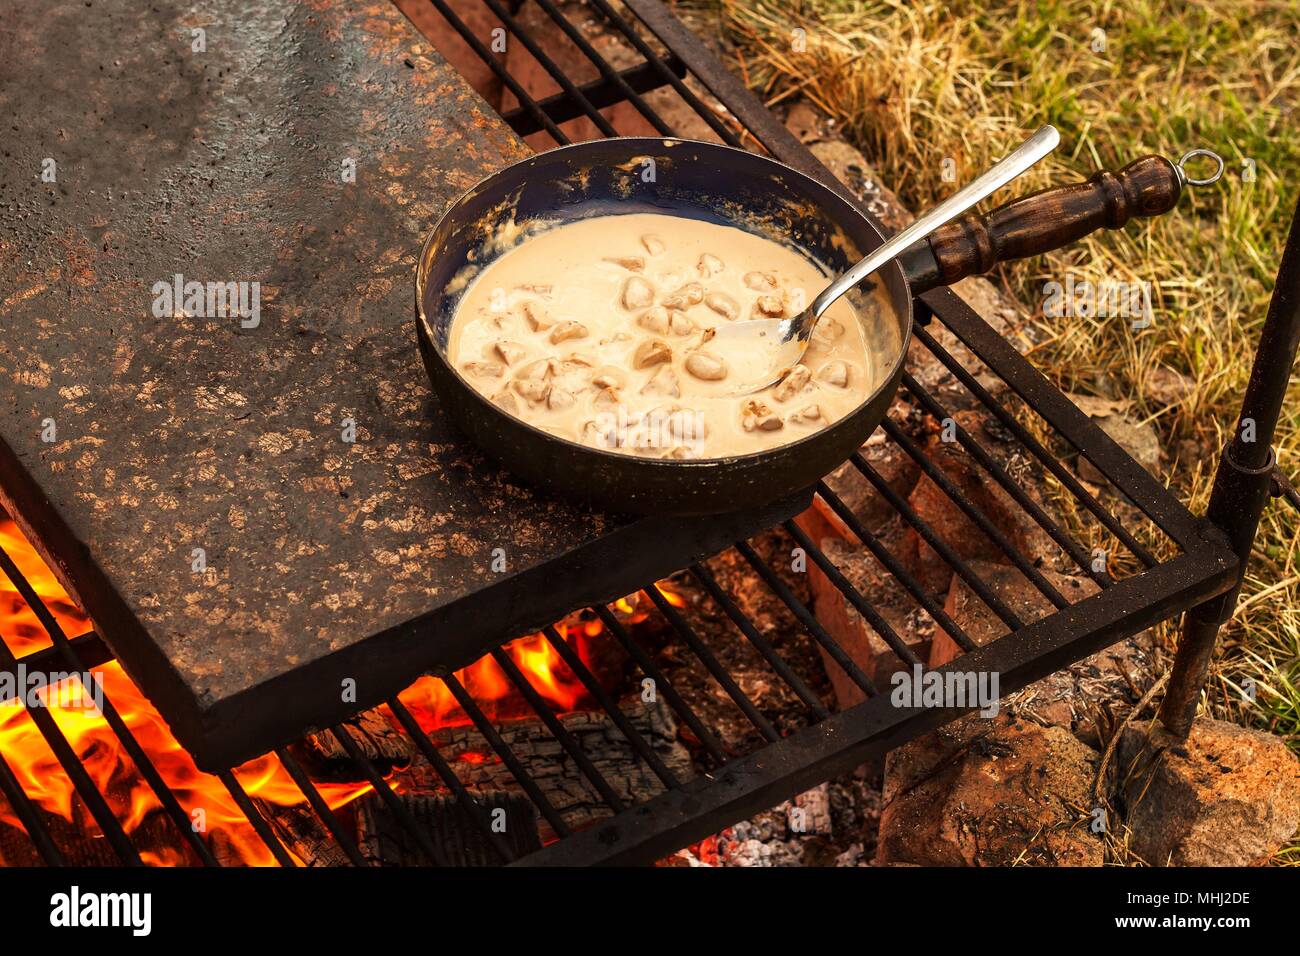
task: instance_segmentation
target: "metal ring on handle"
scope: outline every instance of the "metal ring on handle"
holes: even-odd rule
[[[1202,186],[1213,184],[1221,178],[1225,170],[1225,163],[1222,157],[1212,150],[1201,148],[1190,151],[1183,155],[1176,165],[1176,169],[1184,185]],[[1215,162],[1217,167],[1213,175],[1207,178],[1194,178],[1187,175],[1185,165],[1188,161],[1199,157],[1211,157]]]

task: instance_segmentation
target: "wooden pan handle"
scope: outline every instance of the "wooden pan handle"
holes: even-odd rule
[[[997,263],[1032,256],[1067,245],[1099,229],[1121,229],[1131,218],[1161,215],[1176,206],[1185,180],[1178,166],[1163,157],[1151,155],[1137,159],[1118,172],[1100,171],[1082,183],[1046,189],[1011,202],[986,214],[971,213],[934,231],[927,240],[938,266],[938,284],[949,284],[967,276],[989,272]]]

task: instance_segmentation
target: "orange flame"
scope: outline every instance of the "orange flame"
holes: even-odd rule
[[[209,831],[220,830],[239,859],[251,865],[273,865],[274,859],[218,778],[201,772],[170,732],[163,719],[115,661],[96,669],[103,691],[194,824]],[[160,808],[159,801],[102,715],[79,705],[63,684],[39,692],[58,726],[128,834],[135,831]],[[22,703],[15,700],[0,705],[0,749],[27,794],[42,808],[97,835],[98,828]],[[586,689],[542,634],[532,634],[505,645],[506,652],[550,706],[562,714],[595,706]],[[90,624],[13,522],[0,516],[0,544],[70,637],[86,632]],[[490,655],[457,672],[458,679],[491,720],[509,719],[528,712],[526,703]],[[51,646],[44,628],[9,580],[0,573],[0,635],[17,657]],[[305,803],[305,797],[273,753],[236,767],[233,773],[249,796],[283,807]],[[469,722],[443,681],[426,676],[400,695],[425,730]],[[591,667],[590,644],[604,629],[599,619],[575,619],[555,626],[585,664]],[[320,782],[316,786],[330,807],[337,809],[373,789],[367,784]],[[177,843],[170,847],[141,848],[142,858],[151,865],[182,865],[189,860]],[[637,594],[614,603],[614,610],[630,625],[647,617]],[[6,802],[0,805],[0,821],[22,827]],[[682,607],[684,600],[661,582],[660,589],[671,603]]]

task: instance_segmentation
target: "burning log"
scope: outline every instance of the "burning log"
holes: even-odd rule
[[[488,827],[492,828],[492,835],[485,833],[482,821],[474,819],[472,812],[451,796],[412,793],[398,795],[407,811],[442,853],[448,866],[487,866],[500,864],[503,859],[489,842],[496,839],[510,859],[521,857],[541,848],[535,808],[525,796],[509,793],[489,793],[476,795]],[[378,797],[372,795],[360,801],[357,810],[359,844],[363,857],[373,865],[400,866],[423,866],[429,863],[401,822]]]
[[[415,753],[414,743],[390,721],[385,710],[373,709],[338,725],[339,732],[345,734],[363,756],[371,762],[382,777],[409,765]],[[314,779],[326,781],[354,781],[365,779],[360,768],[330,729],[309,736],[289,748]]]

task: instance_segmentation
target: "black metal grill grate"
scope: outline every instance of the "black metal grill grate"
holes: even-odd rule
[[[455,815],[433,826],[425,812],[389,785],[397,779],[341,727],[330,732],[404,837],[406,859],[435,865],[476,861],[557,863],[648,862],[833,776],[955,716],[957,712],[894,707],[850,653],[830,635],[774,555],[802,555],[907,665],[924,664],[878,605],[878,594],[862,592],[802,523],[793,520],[750,541],[737,542],[728,559],[747,569],[745,594],[730,589],[712,566],[696,565],[682,571],[699,603],[681,609],[656,585],[646,586],[643,603],[657,646],[644,644],[611,605],[588,609],[637,682],[648,678],[691,744],[691,766],[674,766],[555,627],[542,635],[609,724],[611,736],[648,775],[654,795],[630,795],[603,774],[574,732],[501,647],[490,655],[555,744],[555,760],[573,761],[589,796],[608,813],[594,825],[555,806],[530,765],[455,674],[440,678],[488,749],[510,775],[521,806],[467,787],[453,757],[400,698],[388,701],[385,716],[407,738],[423,770],[441,784]],[[917,467],[1056,610],[1032,622],[1008,605],[862,454],[851,465],[893,508],[899,524],[927,545],[1012,632],[982,648],[852,508],[824,481],[815,490],[819,513],[838,520],[894,579],[899,593],[962,649],[961,667],[999,671],[1005,694],[1224,589],[1234,566],[1219,536],[1192,516],[949,290],[938,290],[919,303],[916,343],[952,376],[939,390],[908,375],[894,412],[878,434]],[[521,104],[503,115],[520,134],[547,133],[557,144],[569,141],[562,124],[584,116],[605,136],[619,133],[600,110],[624,101],[663,135],[675,132],[646,98],[652,90],[672,91],[722,142],[760,146],[781,160],[825,180],[829,175],[657,0],[625,0],[652,39],[604,0],[562,8],[551,0],[531,0],[597,70],[601,79],[577,87],[517,17],[523,5],[483,1],[559,89],[535,99],[444,0],[429,2]],[[1072,601],[1044,573],[1046,555],[1025,553],[936,463],[924,436],[957,424],[954,402],[983,409],[1000,426],[1007,448],[996,453],[959,424],[951,433],[982,479],[996,486],[1059,548],[1061,559],[1100,588],[1094,596]],[[115,859],[140,865],[142,850],[88,772],[76,747],[49,711],[33,707],[30,716]],[[110,703],[102,714],[192,863],[219,864],[213,845]],[[70,638],[8,554],[0,551],[0,566],[47,633],[51,645],[21,658],[28,669],[90,670],[112,657],[94,634]],[[365,866],[376,859],[359,838],[351,808],[336,812],[291,747],[274,751],[317,827],[334,844],[331,860]],[[5,754],[0,763],[0,788],[40,860],[58,866],[68,857]],[[703,614],[731,622],[726,640],[746,645],[781,690],[778,712],[747,692],[728,665],[729,649],[697,626]],[[308,862],[285,846],[283,831],[231,770],[216,776],[274,859],[285,867]],[[1070,447],[1090,460],[1132,505],[1123,518],[1111,512],[1060,460]],[[642,62],[616,71],[571,16],[596,15]],[[832,714],[816,646],[866,698],[851,709]],[[1047,513],[1025,489],[1025,474],[1044,476],[1080,519],[1072,531]],[[499,831],[502,819],[537,820],[554,838],[545,847]],[[767,630],[743,609],[762,590],[782,614]],[[722,710],[747,731],[724,740],[718,729]],[[0,651],[0,668],[14,672],[20,662],[7,647]],[[1094,564],[1097,546],[1115,556],[1103,570]],[[719,110],[691,89],[698,82],[723,106]],[[805,641],[791,653],[790,633]]]

